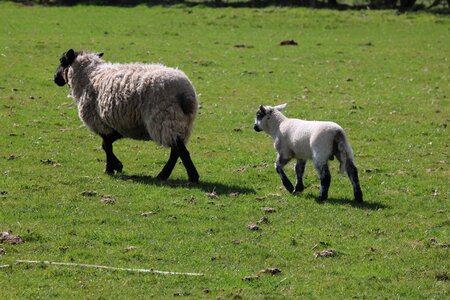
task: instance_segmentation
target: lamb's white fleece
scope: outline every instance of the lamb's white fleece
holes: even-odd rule
[[[323,121],[308,121],[299,119],[287,118],[278,110],[271,107],[266,107],[267,116],[258,122],[258,119],[255,123],[271,136],[274,142],[274,146],[280,156],[286,159],[293,159],[312,160],[315,165],[321,165],[327,162],[333,155],[333,146],[336,141],[340,156],[340,172],[345,172],[346,168],[346,161],[354,159],[352,149],[346,137],[343,129],[337,124],[333,122]],[[340,135],[337,140],[335,139]]]

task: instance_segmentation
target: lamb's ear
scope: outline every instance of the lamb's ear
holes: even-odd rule
[[[102,53],[97,53],[98,58],[99,57],[102,57],[104,55],[103,51]]]
[[[283,110],[287,105],[287,103],[285,103],[274,107],[274,109],[278,110],[279,111]]]
[[[69,61],[70,64],[73,60],[75,60],[76,55],[73,49],[71,49],[67,51],[65,55],[67,60]]]
[[[264,106],[262,104],[259,108],[260,111],[265,114],[266,112],[266,110]]]

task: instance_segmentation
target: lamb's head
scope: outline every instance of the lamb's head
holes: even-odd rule
[[[74,62],[78,55],[85,53],[83,52],[76,52],[72,49],[70,49],[62,55],[60,59],[60,63],[56,71],[56,73],[54,77],[54,82],[59,86],[64,86],[67,82],[68,84],[68,72],[69,68],[73,62]],[[98,53],[97,56],[100,57],[104,54],[102,53]]]
[[[263,131],[263,130],[267,132],[269,127],[268,128],[268,123],[271,119],[274,114],[274,112],[283,110],[287,105],[287,103],[273,107],[271,106],[265,106],[261,105],[258,110],[256,114],[256,117],[254,126],[254,130],[258,132]]]

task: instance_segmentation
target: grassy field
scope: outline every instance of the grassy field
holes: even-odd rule
[[[396,15],[395,11],[337,11],[280,8],[240,9],[187,8],[182,6],[121,8],[84,6],[67,8],[27,7],[0,2],[0,231],[9,231],[24,238],[24,244],[1,244],[0,265],[12,266],[0,269],[2,299],[75,298],[217,298],[221,299],[302,298],[448,298],[450,269],[449,156],[448,152],[450,25],[449,17],[426,14]],[[115,143],[115,152],[124,164],[124,173],[110,178],[103,173],[105,161],[100,138],[90,133],[80,122],[74,102],[66,97],[69,89],[57,87],[52,80],[61,54],[71,48],[105,52],[104,59],[115,62],[158,62],[183,69],[194,82],[202,104],[189,148],[201,177],[201,185],[189,186],[183,166],[177,165],[169,181],[161,184],[154,179],[168,158],[169,151],[149,143],[125,140]],[[275,153],[269,137],[252,129],[257,106],[288,102],[286,116],[335,121],[345,127],[354,150],[366,203],[354,205],[349,179],[337,174],[337,162],[332,162],[332,182],[329,202],[317,203],[319,182],[311,164],[307,164],[305,193],[293,196],[284,191],[273,167]],[[14,264],[21,259],[204,273],[202,277],[172,276],[58,266]],[[255,232],[246,227],[264,216],[269,220]],[[316,258],[314,253],[330,248],[337,252],[336,256]],[[282,272],[272,276],[258,271],[276,267]],[[298,46],[279,46],[281,40],[298,41]],[[115,200],[114,205],[101,202],[106,194]],[[275,213],[264,212],[264,207],[275,208]],[[293,181],[293,172],[289,166],[288,175]]]

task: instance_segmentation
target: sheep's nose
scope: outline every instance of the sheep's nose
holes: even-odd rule
[[[58,74],[55,74],[54,78],[54,82],[59,86],[64,86],[66,82],[65,81],[61,76],[58,76]]]
[[[261,130],[258,126],[258,125],[255,124],[254,126],[254,130],[258,132],[262,131]]]

